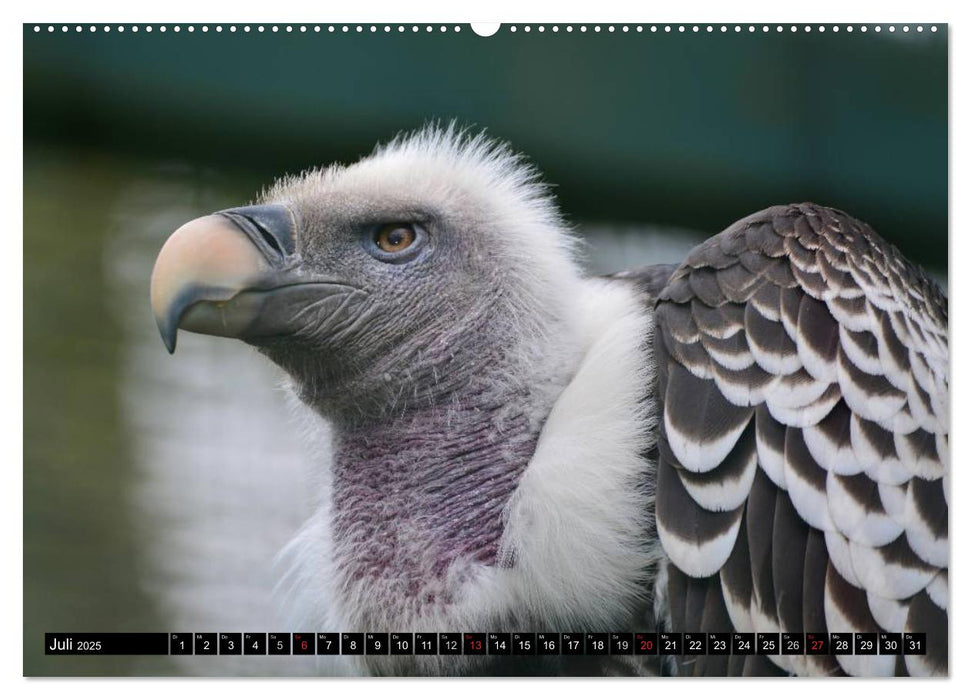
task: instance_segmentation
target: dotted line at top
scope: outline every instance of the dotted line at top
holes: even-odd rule
[[[433,33],[462,32],[463,28],[457,25],[206,25],[120,25],[33,25],[33,32],[90,33],[130,32],[161,33],[201,32],[232,33],[376,33],[380,32],[389,33]],[[880,33],[885,30],[890,33],[915,31],[921,33],[925,31],[925,25],[724,25],[510,25],[503,27],[507,32],[570,33],[632,32],[667,33],[749,33],[816,32],[851,33],[855,31]],[[938,25],[928,25],[929,32],[938,32]]]

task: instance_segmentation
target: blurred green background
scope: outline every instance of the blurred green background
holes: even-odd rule
[[[588,240],[587,265],[593,272],[677,259],[689,246],[747,214],[771,204],[809,200],[842,208],[868,222],[909,256],[944,278],[947,264],[947,29],[888,33],[776,31],[673,32],[599,31],[504,28],[492,38],[477,37],[467,25],[417,32],[379,31],[285,31],[202,28],[102,32],[24,27],[24,509],[25,675],[173,673],[167,659],[44,657],[40,646],[44,631],[169,631],[167,615],[145,581],[145,529],[130,501],[143,457],[125,405],[134,346],[158,343],[146,303],[152,256],[171,229],[188,218],[245,202],[276,176],[334,160],[351,161],[400,131],[440,118],[483,127],[528,155],[554,184],[561,207]]]

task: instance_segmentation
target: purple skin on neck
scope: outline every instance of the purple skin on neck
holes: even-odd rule
[[[402,595],[423,597],[417,604],[437,602],[421,589],[432,581],[443,581],[450,565],[458,559],[490,566],[497,564],[498,547],[503,531],[502,514],[534,450],[539,433],[522,413],[509,413],[509,403],[467,396],[468,404],[428,408],[388,423],[345,432],[337,438],[334,469],[333,512],[337,562],[342,576],[352,580],[370,579],[393,585]]]

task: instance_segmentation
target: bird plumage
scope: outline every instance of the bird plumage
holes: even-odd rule
[[[355,291],[292,308],[289,334],[257,337],[241,322],[239,334],[289,373],[293,393],[334,429],[313,515],[282,556],[289,566],[282,588],[296,627],[347,631],[544,630],[614,631],[662,626],[678,631],[927,631],[933,653],[888,667],[882,657],[693,658],[666,665],[647,659],[525,661],[443,657],[364,657],[362,670],[375,673],[502,673],[675,672],[703,674],[946,672],[947,596],[947,306],[941,291],[868,228],[840,212],[809,204],[773,208],[747,218],[693,250],[681,266],[657,266],[601,278],[584,278],[574,258],[572,238],[536,172],[506,146],[455,130],[430,128],[392,142],[353,166],[334,166],[283,180],[264,193],[260,205],[291,213],[293,231],[275,239],[296,241],[274,268],[302,282],[310,274]],[[422,226],[414,256],[366,255],[374,225],[415,222]],[[157,271],[161,287],[169,275],[162,253]],[[167,300],[155,312],[172,319]]]
[[[661,543],[677,571],[670,586],[691,586],[708,579],[737,631],[927,631],[935,649],[924,657],[905,657],[909,673],[946,672],[948,536],[944,478],[947,473],[947,302],[937,286],[867,227],[844,213],[812,204],[768,208],[741,221],[692,251],[659,296],[656,312],[660,343],[655,343],[664,416],[659,439],[657,519]],[[772,658],[784,670],[802,673],[894,674],[895,657],[779,657]],[[672,608],[672,625],[684,624],[686,611]],[[701,618],[701,629],[717,624]],[[938,602],[928,606],[932,589]]]

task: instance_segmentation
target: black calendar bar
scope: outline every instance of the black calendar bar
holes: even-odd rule
[[[169,634],[165,633],[45,633],[45,654],[50,655],[169,655]]]
[[[514,656],[537,655],[735,655],[912,655],[926,655],[926,633],[764,633],[578,632],[556,633],[550,632],[372,633],[267,633],[263,632],[231,633],[46,633],[44,641],[47,655],[318,655],[507,655]]]

